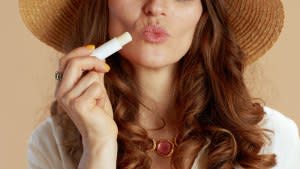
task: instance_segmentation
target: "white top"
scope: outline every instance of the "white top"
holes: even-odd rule
[[[262,148],[261,153],[275,153],[277,156],[277,165],[272,169],[300,169],[300,145],[299,132],[296,124],[294,121],[275,110],[265,106],[264,109],[266,115],[260,125],[264,128],[270,129],[274,131],[274,135],[271,135],[271,144],[268,145]],[[63,147],[60,145],[62,136],[60,127],[54,124],[53,120],[50,116],[36,127],[28,141],[28,161],[29,169],[77,169],[72,165],[71,161],[65,153],[64,154]],[[193,164],[192,169],[197,169],[198,164],[198,160],[201,156],[204,149],[202,149],[199,153]]]

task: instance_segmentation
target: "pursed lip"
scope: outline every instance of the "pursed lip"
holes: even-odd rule
[[[170,36],[167,31],[163,28],[157,25],[147,25],[149,26],[145,26],[143,30],[143,35],[145,40],[150,42],[153,43],[160,43],[165,41]]]

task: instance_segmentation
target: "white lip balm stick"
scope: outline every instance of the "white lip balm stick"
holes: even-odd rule
[[[127,32],[126,32],[121,35],[112,39],[100,46],[95,49],[90,56],[94,56],[102,60],[106,59],[108,57],[114,53],[120,50],[125,45],[131,41],[132,41],[132,36]]]

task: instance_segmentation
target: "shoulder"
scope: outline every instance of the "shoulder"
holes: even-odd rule
[[[267,133],[271,141],[266,145],[265,145],[261,151],[264,154],[272,153],[276,154],[277,158],[277,165],[280,169],[283,168],[296,168],[296,163],[300,163],[300,147],[299,130],[296,123],[290,118],[278,111],[267,106],[264,106],[264,112],[266,113],[264,118],[260,124],[262,128],[271,130],[274,133]]]
[[[263,128],[266,128],[274,131],[274,136],[277,138],[294,138],[294,140],[299,139],[299,132],[297,124],[290,118],[280,112],[279,111],[266,106],[264,106],[265,117],[264,118],[260,124]]]
[[[32,132],[28,140],[29,144],[34,144],[34,145],[46,148],[52,148],[56,146],[61,144],[61,132],[59,127],[57,126],[56,125],[52,117],[47,117],[46,119],[39,123],[36,127]]]
[[[42,121],[35,127],[30,136],[30,139],[32,139],[32,141],[36,141],[42,138],[43,137],[45,137],[50,138],[48,137],[54,138],[58,134],[53,118],[49,116],[46,119]]]
[[[61,143],[62,141],[62,129],[55,123],[54,119],[50,116],[44,120],[36,126],[36,127],[32,132],[28,140],[28,160],[30,167],[30,168],[34,168],[34,166],[40,166],[38,167],[44,166],[44,168],[58,168],[56,167],[63,168],[69,168],[64,166],[70,165],[70,162],[65,153],[63,150],[63,147]]]
[[[276,136],[283,136],[287,135],[297,137],[297,136],[299,133],[297,125],[292,119],[283,114],[277,110],[274,109],[267,106],[262,107],[264,108],[265,116],[262,122],[260,123],[262,127],[269,128],[267,129],[275,130],[279,135]],[[287,132],[288,131],[290,132]]]

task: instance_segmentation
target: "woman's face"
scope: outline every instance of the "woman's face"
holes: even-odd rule
[[[133,36],[133,41],[125,46],[119,53],[133,64],[149,68],[161,68],[175,63],[185,55],[191,44],[196,26],[202,13],[202,6],[200,0],[108,0],[109,14],[109,35],[111,38],[120,35],[125,32],[129,32]]]

